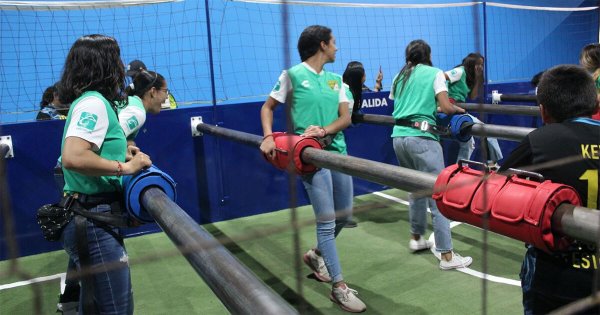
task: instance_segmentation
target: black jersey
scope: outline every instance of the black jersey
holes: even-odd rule
[[[597,209],[599,204],[598,183],[598,172],[600,164],[600,122],[585,118],[572,121],[546,125],[531,132],[504,162],[500,170],[505,170],[509,168],[518,168],[526,166],[534,166],[533,171],[542,174],[546,179],[571,186],[579,193],[583,206]]]

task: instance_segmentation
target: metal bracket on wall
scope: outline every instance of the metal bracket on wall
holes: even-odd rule
[[[0,136],[0,144],[4,144],[8,146],[9,148],[9,149],[5,157],[6,158],[14,158],[13,146],[12,142],[12,138],[9,134],[8,136]]]
[[[202,116],[198,116],[194,117],[191,117],[191,127],[192,137],[202,136],[204,134],[196,129],[198,125],[203,123]]]

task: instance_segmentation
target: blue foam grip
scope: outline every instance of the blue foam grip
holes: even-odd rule
[[[146,170],[144,170],[134,176],[129,175],[123,177],[123,187],[125,187],[125,205],[129,215],[134,217],[138,221],[146,223],[154,222],[154,220],[143,207],[140,202],[141,193],[145,188],[152,187],[159,187],[171,200],[176,201],[176,184],[170,176],[154,166],[152,166]]]
[[[466,114],[458,115],[447,115],[443,113],[437,113],[437,121],[438,125],[443,126],[449,128],[450,132],[452,138],[460,142],[465,142],[469,141],[472,137],[470,133],[462,130],[463,124],[473,124],[473,120],[470,116]]]

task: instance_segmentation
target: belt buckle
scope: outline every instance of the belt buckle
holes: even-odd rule
[[[426,121],[422,121],[420,124],[419,129],[424,132],[427,132],[429,128],[429,123]]]

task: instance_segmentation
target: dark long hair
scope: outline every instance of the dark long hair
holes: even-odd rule
[[[361,62],[355,61],[351,61],[347,66],[343,74],[343,82],[347,84],[353,96],[354,102],[352,111],[357,112],[361,108],[362,98],[362,88],[363,84],[362,80],[365,74],[365,70]]]
[[[120,49],[117,42],[114,38],[104,35],[95,34],[83,36],[77,39],[71,48],[66,59],[61,79],[59,94],[63,103],[71,103],[85,92],[90,91],[96,91],[103,95],[112,105],[114,109],[120,103],[126,104],[126,98],[123,92],[125,88],[125,72],[123,64],[120,57]]]
[[[297,46],[300,57],[303,62],[314,55],[319,51],[320,47],[320,43],[324,41],[324,42],[328,44],[331,37],[332,30],[327,27],[319,25],[313,25],[304,29],[300,36]]]
[[[411,41],[406,48],[405,53],[405,57],[406,63],[402,69],[401,69],[400,73],[392,85],[392,92],[393,94],[402,76],[402,84],[401,93],[415,66],[419,64],[424,64],[432,67],[431,56],[431,49],[429,45],[423,40],[420,39]]]
[[[153,71],[142,70],[134,75],[131,83],[126,89],[127,95],[132,96],[137,96],[143,99],[144,94],[153,87],[157,89],[162,88],[165,84],[165,80],[163,76]]]
[[[476,52],[474,53],[470,53],[463,59],[461,64],[456,66],[457,67],[463,66],[465,70],[466,76],[466,82],[469,89],[472,90],[475,86],[477,76],[483,75],[477,73],[475,68],[479,60],[484,58],[480,53]]]

